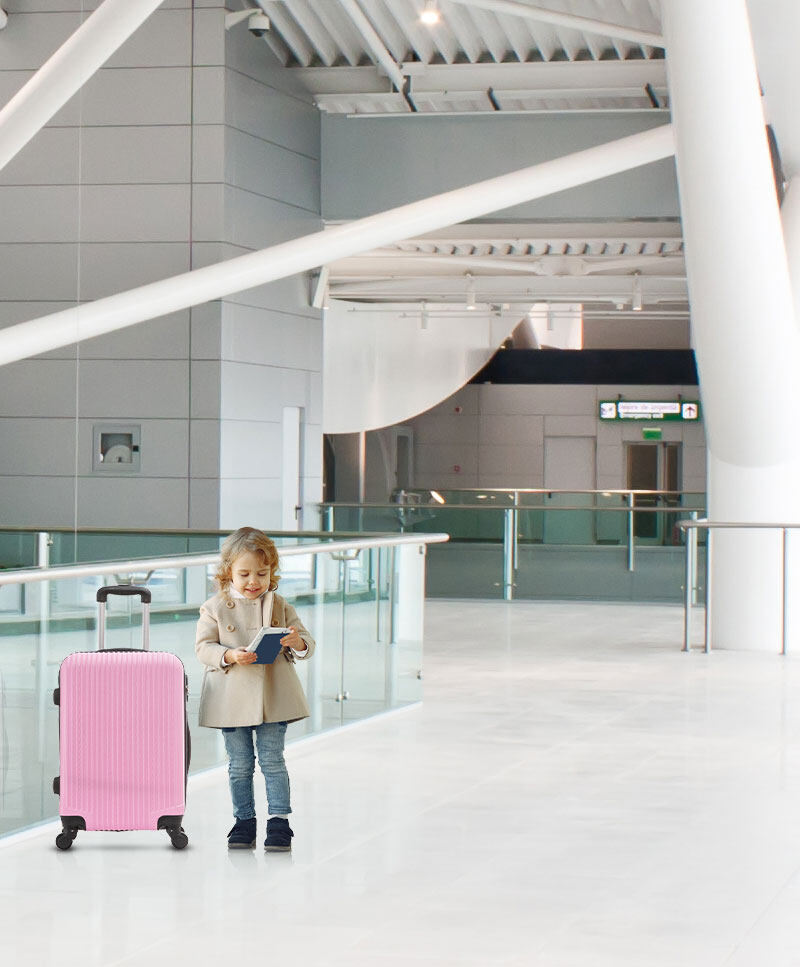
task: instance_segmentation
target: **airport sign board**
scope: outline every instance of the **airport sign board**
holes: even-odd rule
[[[648,420],[690,422],[698,422],[700,418],[700,405],[698,401],[673,400],[669,401],[643,401],[609,400],[599,402],[599,417],[602,421],[621,420]]]

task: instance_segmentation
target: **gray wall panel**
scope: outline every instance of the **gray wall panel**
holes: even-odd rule
[[[193,84],[192,117],[194,125],[211,124],[225,124],[226,120],[225,111],[225,88],[227,71],[222,66],[208,67],[200,67],[194,68],[193,75],[194,79]]]
[[[106,63],[106,67],[113,68],[136,67],[156,67],[191,66],[191,11],[186,9],[180,10],[171,10],[158,7]]]
[[[225,178],[225,142],[227,128],[223,125],[214,125],[210,124],[193,127],[193,141],[192,158],[193,170],[192,181],[199,182],[221,183]]]
[[[289,368],[322,370],[321,321],[300,316],[287,314],[226,302],[224,309],[224,335],[222,345],[222,356],[225,360],[247,362],[254,362]]]
[[[101,186],[89,185],[82,188],[81,237],[84,242],[188,242],[190,229],[190,185],[125,185]],[[0,201],[4,189],[0,189]]]
[[[15,185],[45,185],[75,184],[78,179],[78,131],[74,129],[46,127],[39,131],[0,172],[0,184]]]
[[[225,36],[224,23],[225,9],[220,7],[196,11],[194,19],[194,64],[198,66],[216,66],[225,64]],[[246,25],[242,24],[232,29],[247,31]]]
[[[228,71],[226,80],[227,122],[230,126],[266,140],[314,158],[320,158],[320,113],[312,104],[275,90],[235,71]]]
[[[8,186],[0,188],[0,243],[39,242],[68,242],[76,238],[78,227],[78,190],[76,186]]]
[[[193,528],[215,530],[219,528],[220,487],[220,479],[201,479],[193,478],[189,482],[190,506],[187,526]]]
[[[320,209],[320,192],[319,187],[320,165],[318,160],[230,127],[227,137],[227,181],[234,186],[317,213]]]
[[[189,265],[187,245],[178,243],[143,243],[82,243],[81,248],[81,263],[82,267],[81,290],[83,299],[93,300],[188,271]]]
[[[68,418],[28,418],[0,418],[0,475],[65,475],[74,464],[75,444],[75,420]],[[9,523],[8,518],[3,514],[3,518]]]
[[[0,412],[5,417],[34,417],[67,416],[75,413],[76,393],[76,368],[74,362],[66,360],[35,359],[16,362],[3,367],[0,383]],[[11,465],[6,464],[6,472],[12,471],[14,455],[5,454],[5,458]]]
[[[188,362],[184,361],[138,360],[83,360],[80,366],[80,415],[96,419],[131,420],[148,417],[173,418],[187,417],[189,408]]]
[[[220,471],[220,421],[193,419],[190,424],[190,475],[193,480],[200,478],[210,478],[217,479]]]
[[[186,359],[189,336],[190,310],[182,311],[130,326],[112,333],[83,341],[80,345],[80,355],[82,359],[100,358],[107,359]]]
[[[230,186],[225,186],[225,208],[226,238],[236,244],[253,249],[261,249],[284,241],[313,233],[322,229],[319,217],[315,212],[295,207]]]
[[[75,115],[68,113],[75,109],[74,101],[81,100],[82,120],[84,125],[128,125],[181,124],[188,122],[190,115],[191,70],[187,68],[135,68],[131,69],[102,69],[96,73],[62,110],[71,120],[62,120],[60,111],[55,120],[59,123],[76,123]]]
[[[220,444],[220,466],[226,478],[278,478],[282,476],[281,459],[281,424],[277,422],[266,422],[260,419],[245,420],[227,420],[221,425]],[[260,417],[260,411],[254,408],[250,414],[255,417]]]
[[[191,419],[219,419],[220,413],[221,383],[221,365],[219,361],[195,361],[191,362]]]
[[[84,129],[82,133],[82,183],[87,184],[187,183],[190,179],[191,131],[189,126],[160,126],[125,127],[105,126]]]
[[[494,115],[487,117],[412,118],[370,119],[323,115],[322,123],[325,142],[325,164],[322,183],[322,212],[326,219],[359,217],[565,155],[664,124],[662,117],[612,115],[548,116],[530,117],[523,126],[517,118]],[[506,210],[505,214],[523,218],[676,217],[679,213],[674,162],[670,159]],[[392,177],[392,171],[403,170],[403,178]]]
[[[196,359],[208,359],[219,360],[221,343],[221,302],[216,301],[191,308],[191,358]]]
[[[81,23],[81,15],[76,12],[52,12],[50,13],[21,13],[13,18],[13,22],[0,32],[0,65],[6,70],[37,69],[77,30]]]
[[[78,526],[135,528],[144,527],[173,528],[182,527],[188,516],[188,488],[186,479],[139,479],[116,477],[83,477],[78,480]]]
[[[17,526],[36,528],[51,526],[61,526],[72,519],[72,511],[75,495],[75,480],[70,477],[56,477],[24,475],[13,477],[0,475],[0,505],[3,509],[4,520],[13,520]]]

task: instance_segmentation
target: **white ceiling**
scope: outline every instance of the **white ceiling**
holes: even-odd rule
[[[296,72],[324,113],[379,116],[430,114],[654,112],[669,117],[664,51],[660,44],[660,0],[437,0],[442,20],[433,27],[419,21],[426,0],[257,0],[273,23],[267,41],[285,66]],[[686,319],[688,307],[681,229],[678,222],[558,225],[468,224],[330,265],[328,280],[330,297],[353,300],[450,302],[463,298],[469,276],[473,276],[478,302],[514,306],[530,301],[583,302],[588,312],[630,313],[634,285],[641,285],[645,313],[667,320]],[[765,96],[790,157],[800,162],[800,126],[794,122],[795,109],[784,95],[788,69],[800,83],[800,59],[790,53],[800,30],[799,0],[749,0],[757,50],[764,60]],[[781,18],[793,29],[781,31]]]

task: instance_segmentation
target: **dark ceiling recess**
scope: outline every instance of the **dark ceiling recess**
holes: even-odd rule
[[[480,372],[472,379],[470,383],[527,384],[588,384],[683,385],[698,385],[698,377],[692,350],[555,350],[503,349],[498,351]]]

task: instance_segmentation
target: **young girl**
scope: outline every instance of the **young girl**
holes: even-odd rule
[[[228,849],[253,849],[256,844],[256,823],[253,781],[255,762],[254,745],[265,780],[269,811],[265,849],[269,851],[290,851],[293,834],[287,818],[291,812],[289,779],[283,755],[286,724],[309,716],[309,709],[293,663],[312,656],[316,644],[290,604],[275,592],[278,584],[278,553],[272,540],[256,528],[242,527],[226,539],[222,547],[220,563],[216,578],[221,590],[201,606],[196,639],[196,654],[205,667],[199,711],[199,725],[221,729],[229,759],[229,778],[235,824],[228,834]],[[256,654],[245,649],[262,626],[284,627],[292,630],[280,640],[283,649],[273,664],[255,664]]]

